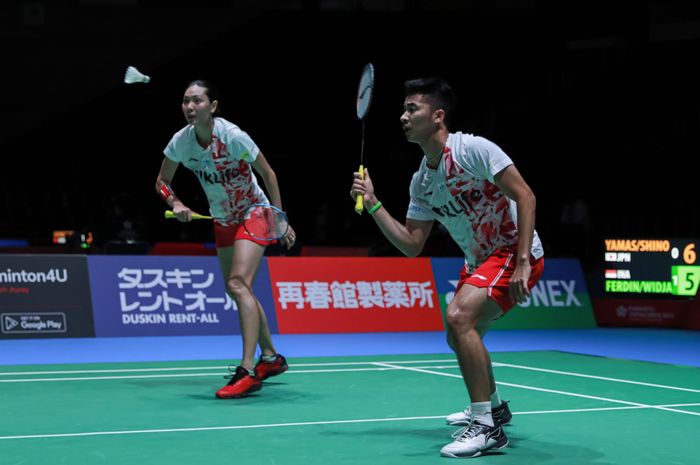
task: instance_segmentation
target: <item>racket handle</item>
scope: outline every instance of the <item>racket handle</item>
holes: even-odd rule
[[[194,213],[193,212],[192,217],[193,220],[204,219],[210,220],[212,217]],[[164,213],[165,218],[169,219],[176,218],[176,216],[173,211],[167,209]]]
[[[354,209],[357,214],[361,214],[363,209],[363,196],[358,194],[356,197],[356,203]],[[364,168],[362,164],[359,167],[359,172],[361,179],[364,179]]]

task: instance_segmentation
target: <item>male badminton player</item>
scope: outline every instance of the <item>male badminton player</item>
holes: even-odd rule
[[[526,299],[541,275],[544,266],[543,249],[535,229],[535,196],[510,159],[497,145],[483,138],[459,132],[450,133],[447,124],[456,101],[452,88],[439,77],[406,81],[404,111],[400,119],[407,140],[419,145],[423,153],[422,161],[410,184],[410,199],[405,225],[396,220],[377,198],[372,180],[365,168],[364,179],[356,172],[350,195],[354,200],[358,194],[364,196],[364,205],[388,240],[407,256],[416,257],[422,250],[435,220],[441,222],[465,254],[465,265],[461,271],[456,293],[446,310],[448,342],[456,354],[470,400],[467,410],[446,417],[448,424],[465,426],[453,436],[455,440],[442,448],[441,455],[458,458],[479,456],[489,449],[501,449],[509,443],[502,427],[512,416],[507,404],[501,400],[494,381],[490,357],[481,339],[492,322]]]
[[[252,291],[253,283],[266,247],[277,240],[261,240],[246,233],[243,223],[246,211],[254,204],[270,204],[265,193],[258,184],[253,169],[260,175],[275,207],[282,209],[281,195],[276,175],[261,151],[248,134],[232,123],[216,115],[219,105],[218,94],[210,82],[197,80],[190,83],[184,93],[181,108],[188,125],[173,135],[164,151],[165,155],[156,182],[156,191],[171,208],[177,219],[183,222],[191,221],[193,213],[174,193],[170,183],[180,163],[196,175],[207,196],[211,214],[214,218],[214,231],[218,258],[228,292],[237,304],[243,338],[243,355],[240,365],[232,372],[229,383],[217,391],[216,396],[220,398],[235,398],[244,397],[262,388],[262,381],[268,377],[281,374],[288,369],[286,360],[274,348],[265,314],[260,303]],[[286,235],[279,240],[288,248],[294,244],[297,235],[290,226]],[[255,353],[258,343],[263,354],[255,365]]]

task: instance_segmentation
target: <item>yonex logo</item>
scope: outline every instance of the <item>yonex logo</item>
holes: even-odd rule
[[[526,299],[525,302],[518,304],[522,307],[530,307],[531,305],[545,307],[582,307],[583,305],[579,299],[575,292],[576,280],[540,280],[531,290],[531,296]],[[455,293],[453,290],[445,294],[445,301],[448,305],[454,297]],[[488,279],[479,274],[475,273],[470,276],[483,280]],[[459,281],[454,280],[448,280],[455,290]],[[618,309],[618,316],[620,311],[627,311]]]

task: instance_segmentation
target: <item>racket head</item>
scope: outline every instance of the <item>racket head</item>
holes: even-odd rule
[[[265,204],[253,204],[246,212],[243,219],[243,226],[246,232],[253,238],[264,241],[270,241],[282,239],[289,232],[289,224],[286,214],[281,210],[273,205]]]
[[[359,84],[357,97],[356,108],[357,117],[362,120],[368,113],[372,99],[374,87],[374,68],[372,63],[367,63],[363,69]]]

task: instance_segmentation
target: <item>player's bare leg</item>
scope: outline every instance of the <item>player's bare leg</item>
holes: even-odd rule
[[[262,381],[255,375],[254,364],[254,357],[260,331],[261,321],[259,304],[252,291],[252,283],[263,255],[265,248],[251,241],[239,240],[231,247],[218,248],[217,253],[222,271],[225,278],[227,291],[236,303],[243,337],[243,354],[241,363],[229,377],[227,385],[216,391],[216,396],[224,399],[244,397],[262,388]]]
[[[492,380],[491,361],[483,342],[481,332],[488,328],[488,323],[502,314],[502,310],[494,301],[488,298],[486,289],[465,284],[455,296],[448,306],[446,314],[446,321],[458,360],[463,378],[471,400],[472,422],[460,431],[453,442],[442,448],[441,455],[458,458],[479,456],[488,449],[501,449],[509,443],[500,424],[494,424],[491,409]]]

